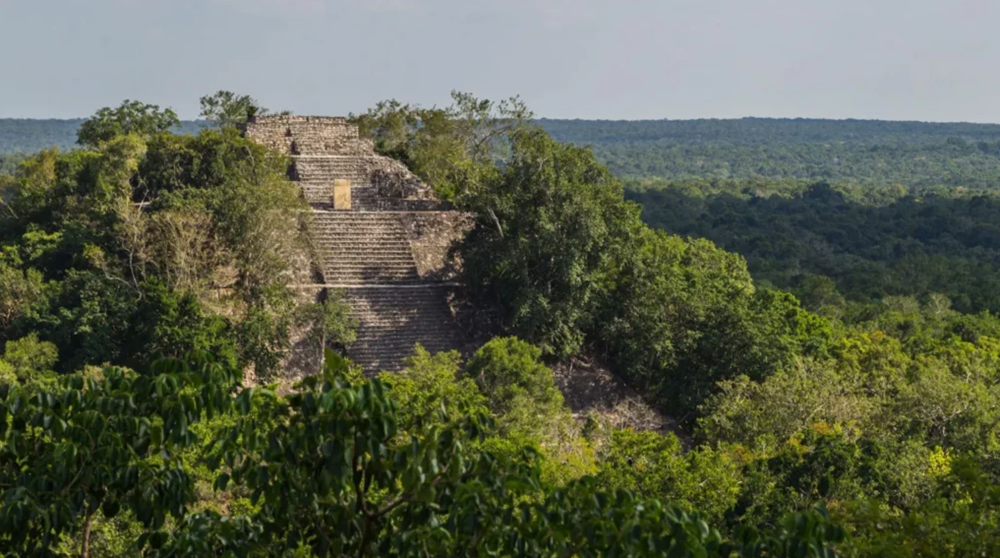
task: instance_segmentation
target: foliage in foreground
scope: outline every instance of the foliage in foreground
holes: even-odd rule
[[[265,388],[238,388],[236,371],[206,358],[187,365],[177,361],[157,362],[146,376],[122,369],[107,369],[98,377],[65,376],[58,389],[29,395],[22,388],[8,385],[0,389],[0,413],[4,426],[0,457],[5,505],[0,517],[0,552],[47,557],[63,539],[85,537],[98,510],[106,520],[128,513],[142,528],[137,546],[150,556],[274,556],[296,551],[319,557],[381,555],[664,556],[835,556],[829,545],[843,540],[843,531],[818,513],[800,515],[767,534],[747,529],[726,541],[695,514],[621,490],[604,492],[592,478],[553,487],[540,478],[539,455],[528,449],[506,457],[474,448],[492,430],[489,422],[470,416],[403,437],[391,389],[378,379],[354,384],[346,381],[347,364],[330,352],[323,375],[308,378],[286,399]],[[179,458],[185,448],[204,443],[216,490],[249,497],[249,506],[231,505],[230,510],[192,512],[195,488],[189,465]],[[194,426],[209,417],[222,415],[233,419],[201,440]]]

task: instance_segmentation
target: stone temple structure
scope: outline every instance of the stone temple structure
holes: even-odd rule
[[[453,241],[462,235],[468,219],[436,199],[432,191],[403,165],[375,152],[373,141],[359,137],[358,128],[340,117],[265,116],[251,118],[244,131],[246,137],[291,157],[289,177],[301,186],[302,194],[312,207],[311,234],[322,279],[317,288],[342,290],[358,322],[357,341],[347,348],[347,355],[369,374],[383,370],[399,370],[417,342],[432,352],[463,348],[465,341],[452,308],[458,286],[455,282],[456,269],[448,251]]]

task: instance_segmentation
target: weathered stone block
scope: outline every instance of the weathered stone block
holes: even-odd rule
[[[333,203],[334,209],[341,210],[351,209],[352,203],[351,188],[351,184],[350,180],[340,179],[334,180],[333,193]]]

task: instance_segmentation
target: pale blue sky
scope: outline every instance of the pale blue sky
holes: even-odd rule
[[[184,119],[196,116],[199,96],[223,88],[252,94],[268,107],[303,114],[346,114],[390,97],[426,105],[447,103],[450,89],[466,90],[491,99],[520,94],[539,115],[553,117],[612,118],[669,118],[771,116],[841,117],[1000,122],[1000,104],[996,101],[1000,82],[1000,3],[983,0],[289,0],[0,0],[0,117],[68,117],[89,115],[99,108],[131,98],[175,108]]]

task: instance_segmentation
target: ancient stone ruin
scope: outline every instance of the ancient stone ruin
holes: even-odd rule
[[[304,197],[312,207],[311,230],[322,281],[316,288],[342,290],[359,325],[357,341],[347,348],[348,357],[369,373],[400,369],[417,343],[432,352],[463,348],[465,341],[457,324],[452,302],[456,294],[455,267],[448,254],[451,243],[460,237],[466,225],[466,217],[435,198],[432,191],[398,161],[376,154],[372,140],[359,137],[358,127],[339,117],[264,116],[252,118],[245,127],[246,137],[291,157],[290,178],[299,184]]]

